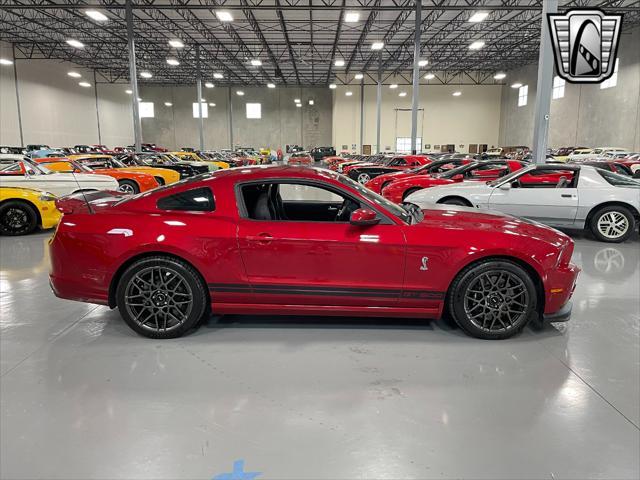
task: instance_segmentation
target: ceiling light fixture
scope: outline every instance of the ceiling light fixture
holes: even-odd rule
[[[261,66],[262,64],[261,60],[257,59],[252,59],[250,63],[251,63],[252,66]]]
[[[403,91],[399,93],[399,97],[403,97],[407,96],[407,93]]]
[[[392,84],[388,87],[391,89],[397,89],[398,87],[398,85],[394,83],[395,84]]]
[[[206,82],[205,85],[205,87],[211,89],[209,88],[214,88],[214,84],[210,82]]]
[[[208,105],[211,107],[215,107],[217,105],[214,103],[209,103]]]
[[[221,79],[225,76],[221,73],[217,72],[213,74],[213,77],[216,79]]]
[[[91,84],[87,82],[86,82],[82,81],[84,82],[79,82],[79,84],[78,85],[85,88],[90,87],[91,87]]]
[[[460,91],[456,91],[452,93],[452,96],[459,97],[457,96],[461,96],[462,92]]]
[[[352,96],[353,94],[353,92],[351,91],[346,91],[345,94],[347,96]]]
[[[236,93],[239,96],[244,96],[244,92],[241,90],[237,90]]]
[[[379,41],[377,42],[372,43],[371,48],[371,50],[382,50],[384,47],[384,42]]]
[[[79,48],[80,49],[85,47],[85,45],[81,42],[77,40],[73,39],[69,39],[65,42],[69,45],[75,48]]]
[[[184,43],[179,39],[171,39],[173,40],[169,40],[168,44],[173,48],[182,48],[184,47]]]
[[[360,16],[359,12],[355,12],[351,11],[353,12],[346,12],[345,14],[344,21],[347,23],[355,23],[359,21]]]
[[[295,103],[299,103],[302,101],[298,98],[295,98],[294,101]]]
[[[152,73],[151,73],[147,71],[142,71],[140,74],[141,77],[147,79],[151,78],[153,77]]]
[[[276,85],[272,83],[268,83],[267,86],[267,87],[271,89],[276,88]]]
[[[80,73],[73,71],[69,71],[67,75],[73,78],[80,78],[82,75]],[[2,63],[1,60],[0,63]]]
[[[13,61],[4,58],[0,58],[0,64],[3,65],[12,65],[13,63]]]
[[[420,60],[418,63],[419,66],[422,67],[427,66],[428,64],[428,60],[424,59],[426,60]]]
[[[228,11],[225,10],[215,11],[216,16],[220,22],[229,22],[233,21],[233,18],[232,14]]]
[[[174,105],[170,102],[165,102],[164,105],[168,107],[172,107]]]
[[[308,102],[309,105],[314,105],[314,100],[312,99],[311,98]]]
[[[126,92],[124,93],[131,95],[133,93],[132,90],[128,89],[124,91]]]
[[[166,61],[167,64],[172,66],[176,66],[180,65],[180,63],[177,59],[173,58],[167,58]]]
[[[359,73],[354,76],[354,77],[356,80],[360,80],[363,79],[364,75],[361,73]]]
[[[470,44],[468,48],[471,50],[478,50],[484,47],[485,46],[485,42],[480,40],[481,41],[474,41],[474,42]]]
[[[337,85],[332,83],[332,84],[329,85],[329,88],[332,89],[336,89],[337,87]]]
[[[342,59],[338,59],[334,61],[334,66],[339,67],[343,67],[345,65],[345,61]]]
[[[107,21],[109,18],[103,13],[97,10],[86,10],[85,13],[87,16],[96,21],[101,22]]]
[[[500,73],[496,73],[493,78],[497,80],[501,80],[507,77],[506,73],[498,72]]]
[[[524,85],[521,83],[517,82],[513,84],[512,83],[511,88],[512,88],[516,89],[521,87]]]
[[[489,14],[488,12],[476,12],[470,17],[468,21],[472,23],[477,23],[481,22],[487,18]]]
[[[297,103],[296,106],[296,107],[301,108],[302,107],[301,103]]]
[[[429,73],[424,76],[425,79],[430,80],[435,78],[435,75],[433,73]]]

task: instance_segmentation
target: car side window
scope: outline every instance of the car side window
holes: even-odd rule
[[[207,187],[202,187],[185,191],[158,199],[157,206],[160,210],[180,211],[189,211],[210,212],[215,210],[215,201],[211,189]]]

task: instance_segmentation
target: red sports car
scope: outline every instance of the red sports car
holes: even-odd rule
[[[473,161],[473,159],[457,159],[453,160],[440,160],[415,168],[408,170],[396,171],[378,176],[366,183],[365,186],[376,193],[381,194],[383,188],[395,181],[401,180],[416,175],[431,175],[445,172],[461,165],[464,165]]]
[[[382,163],[361,163],[344,167],[341,172],[361,184],[365,184],[373,178],[383,174],[391,173],[397,171],[405,171],[426,164],[431,163],[431,159],[423,155],[404,155],[394,157]]]
[[[393,202],[398,203],[402,203],[407,196],[418,190],[438,185],[444,185],[464,181],[490,181],[513,172],[523,167],[525,165],[519,161],[509,160],[490,160],[488,161],[473,161],[459,167],[451,169],[444,173],[439,173],[409,176],[401,180],[394,181],[382,190],[382,195]]]
[[[134,331],[152,338],[178,337],[197,325],[211,311],[220,314],[352,315],[439,318],[447,311],[467,334],[488,339],[511,337],[531,320],[566,321],[570,315],[572,294],[578,270],[570,261],[574,244],[569,237],[553,229],[505,215],[480,212],[456,206],[439,206],[426,210],[394,204],[344,176],[316,168],[273,166],[220,170],[128,198],[112,192],[91,192],[59,199],[56,206],[65,214],[50,244],[51,285],[57,297],[118,307],[121,315]]]
[[[298,152],[290,155],[287,161],[288,165],[313,165],[313,159],[309,153],[303,152]]]

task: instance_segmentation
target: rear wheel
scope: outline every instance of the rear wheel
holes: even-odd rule
[[[367,182],[371,180],[371,176],[367,173],[359,173],[356,178],[357,182],[363,185],[367,183]]]
[[[13,236],[28,234],[36,230],[38,223],[38,218],[36,210],[32,206],[25,202],[19,201],[7,201],[0,206],[0,233],[4,235]]]
[[[522,330],[535,314],[537,301],[536,288],[530,276],[522,267],[508,260],[493,260],[489,259],[469,266],[461,271],[452,284],[448,300],[448,307],[456,323],[469,335],[484,339],[502,339],[510,337]]]
[[[119,186],[118,191],[129,194],[136,194],[140,192],[139,186],[134,181],[126,179],[121,179],[123,180],[118,180]]]
[[[141,259],[129,266],[120,279],[116,293],[116,301],[122,317],[133,330],[146,337],[159,339],[174,338],[181,336],[190,329],[196,326],[207,310],[207,297],[204,285],[198,274],[191,266],[180,260],[169,257],[159,256]]]
[[[596,239],[604,242],[615,243],[626,241],[635,229],[635,220],[631,211],[624,206],[612,205],[598,209],[591,218],[589,227]]]

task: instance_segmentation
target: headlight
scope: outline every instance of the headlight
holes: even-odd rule
[[[46,191],[43,195],[39,196],[39,200],[45,202],[55,201],[57,197],[51,193],[47,192]]]

